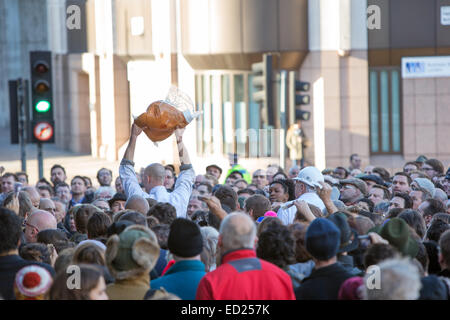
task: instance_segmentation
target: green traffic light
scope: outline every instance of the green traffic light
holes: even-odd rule
[[[40,102],[39,100],[35,106],[35,110],[38,112],[42,112],[40,113],[47,112],[50,108],[50,104],[49,102],[45,100],[41,100]]]

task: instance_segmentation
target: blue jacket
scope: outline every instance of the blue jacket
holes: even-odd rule
[[[175,294],[183,300],[195,300],[198,285],[202,277],[206,274],[205,270],[205,266],[200,260],[183,260],[177,262],[161,277],[151,281],[150,286],[151,290],[163,288],[168,292]]]

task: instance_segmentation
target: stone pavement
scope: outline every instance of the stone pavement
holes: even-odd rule
[[[95,186],[99,186],[96,178],[96,174],[99,169],[103,167],[110,168],[113,172],[113,180],[118,176],[119,161],[113,162],[101,159],[95,158],[88,154],[79,154],[58,148],[53,144],[43,144],[43,169],[44,177],[50,181],[50,168],[55,164],[59,164],[66,168],[69,183],[72,177],[76,175],[89,176]],[[10,132],[9,128],[0,128],[0,166],[5,167],[5,172],[16,172],[21,171],[20,145],[14,145],[10,144]],[[26,170],[29,177],[30,184],[35,184],[38,179],[37,144],[28,144],[26,147]]]

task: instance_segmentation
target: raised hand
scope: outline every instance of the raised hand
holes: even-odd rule
[[[331,199],[332,187],[327,183],[326,183],[319,181],[319,184],[323,187],[321,188],[317,188],[317,191],[316,191],[321,200],[325,202]]]
[[[131,135],[132,137],[136,137],[140,135],[142,133],[143,129],[142,129],[134,123],[133,124],[131,128]]]

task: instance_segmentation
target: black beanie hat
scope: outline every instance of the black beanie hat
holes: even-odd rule
[[[168,248],[170,252],[177,256],[186,258],[195,256],[201,253],[203,249],[203,241],[200,229],[197,224],[188,219],[182,218],[176,218],[170,226],[170,230],[168,240]]]

